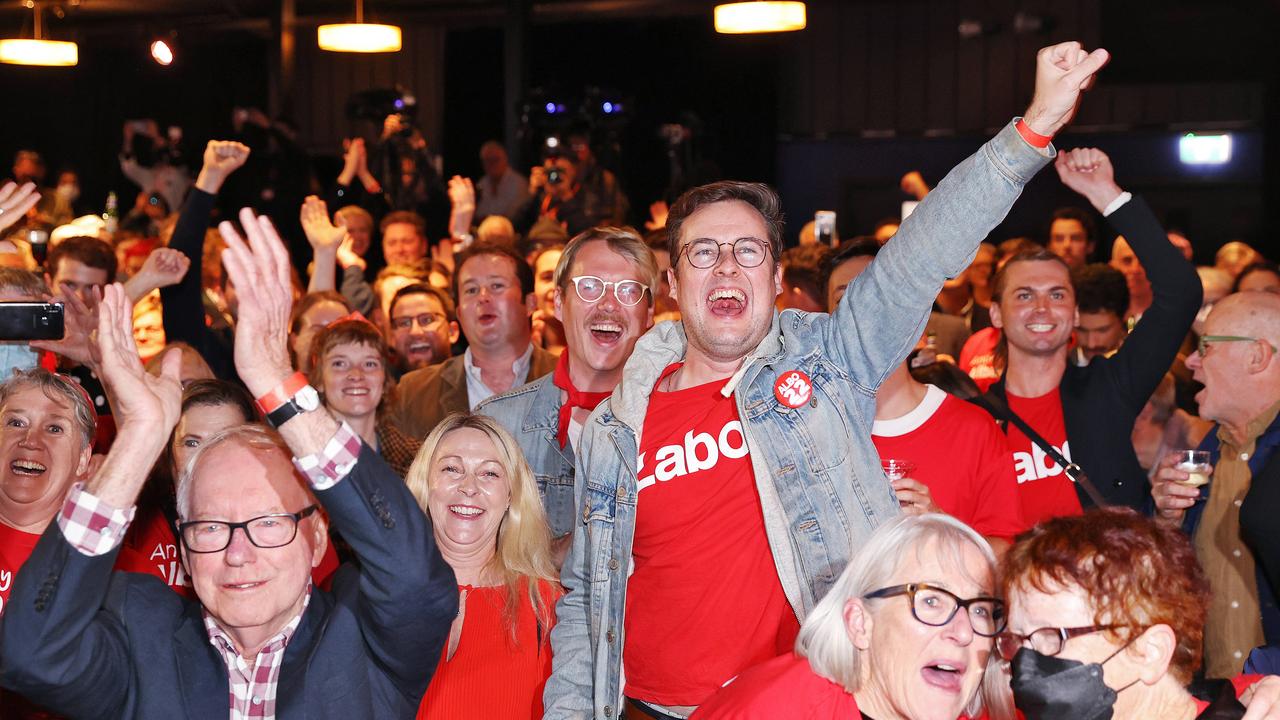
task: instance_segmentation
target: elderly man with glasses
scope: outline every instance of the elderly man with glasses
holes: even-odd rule
[[[224,222],[224,263],[242,297],[235,346],[236,369],[278,433],[259,425],[235,426],[204,441],[179,477],[177,504],[183,559],[198,600],[185,600],[152,578],[110,571],[140,492],[180,415],[177,353],[166,355],[159,377],[144,372],[131,337],[129,306],[119,285],[108,286],[98,327],[103,373],[120,423],[117,438],[99,471],[72,491],[19,575],[0,630],[0,683],[59,713],[76,718],[230,717],[411,718],[426,690],[458,606],[455,576],[438,551],[428,522],[402,481],[350,427],[328,414],[304,376],[290,368],[286,343],[291,298],[288,255],[270,223],[245,209],[240,218],[253,250]],[[323,557],[332,520],[360,562],[337,572],[330,592],[312,587],[311,570]]]
[[[1182,527],[1194,541],[1197,555],[1208,575],[1213,593],[1205,634],[1206,674],[1210,677],[1231,677],[1240,671],[1251,650],[1260,645],[1280,645],[1280,534],[1275,530],[1275,518],[1280,509],[1280,349],[1280,297],[1270,293],[1240,292],[1219,301],[1207,318],[1197,351],[1187,358],[1186,365],[1204,388],[1197,396],[1202,417],[1218,423],[1197,449],[1209,452],[1214,469],[1207,485],[1194,485],[1177,452],[1163,458],[1152,487],[1159,522]]]
[[[564,324],[567,348],[561,355],[554,373],[483,403],[477,410],[495,418],[517,438],[536,476],[556,543],[557,558],[562,558],[579,512],[574,501],[575,455],[587,417],[614,389],[638,339],[653,325],[654,302],[659,280],[656,258],[640,236],[630,229],[602,227],[586,231],[573,238],[561,254],[554,276],[556,317]]]

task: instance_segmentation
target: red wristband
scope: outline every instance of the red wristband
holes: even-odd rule
[[[1026,142],[1036,148],[1046,148],[1051,142],[1053,137],[1039,134],[1030,128],[1023,118],[1019,118],[1015,124],[1015,128]]]
[[[256,399],[256,403],[264,416],[269,414],[285,404],[304,387],[309,384],[307,377],[301,372],[296,372],[274,389]]]

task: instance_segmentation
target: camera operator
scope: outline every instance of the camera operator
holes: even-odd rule
[[[531,168],[529,186],[530,198],[514,219],[515,226],[524,235],[538,222],[547,219],[562,225],[570,236],[574,236],[594,226],[612,222],[612,211],[604,205],[590,187],[584,186],[580,181],[580,167],[576,156],[550,151],[542,166]]]
[[[182,133],[181,128],[174,126],[169,127],[166,135],[162,137],[155,119],[125,121],[123,128],[123,145],[119,160],[122,173],[139,187],[144,195],[159,194],[170,208],[179,207],[192,181],[180,148]]]
[[[615,174],[601,165],[594,152],[589,131],[583,127],[579,127],[568,134],[567,141],[570,152],[577,161],[579,182],[587,192],[587,197],[597,205],[587,207],[588,214],[594,217],[602,217],[608,224],[619,226],[627,224],[627,217],[630,209],[629,200],[622,191]]]
[[[448,237],[448,222],[450,207],[444,182],[436,166],[436,160],[420,130],[412,124],[408,113],[391,113],[384,119],[382,135],[369,152],[369,166],[381,186],[389,211],[405,210],[415,212],[425,219],[428,239]]]

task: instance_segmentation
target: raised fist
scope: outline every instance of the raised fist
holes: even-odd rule
[[[1040,135],[1053,136],[1072,119],[1077,109],[1082,93],[1092,85],[1096,74],[1111,59],[1107,50],[1099,48],[1091,52],[1085,51],[1079,42],[1071,41],[1043,48],[1038,52],[1034,96],[1024,116],[1024,120],[1031,130]]]

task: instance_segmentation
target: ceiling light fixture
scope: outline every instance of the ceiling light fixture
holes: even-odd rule
[[[731,34],[782,32],[801,30],[806,27],[806,7],[804,2],[793,1],[753,0],[753,1],[722,4],[715,7],[714,12],[715,30],[720,33]]]
[[[78,46],[73,42],[43,40],[42,9],[38,3],[32,2],[26,5],[34,10],[34,39],[0,39],[0,63],[41,66],[75,66],[78,62]]]
[[[376,53],[400,51],[402,44],[400,27],[392,25],[363,23],[363,0],[356,0],[356,23],[320,25],[317,32],[318,45],[321,49],[336,52]]]

